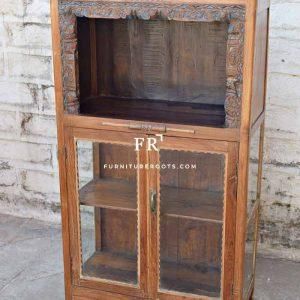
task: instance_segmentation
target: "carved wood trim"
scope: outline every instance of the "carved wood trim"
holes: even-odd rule
[[[227,62],[226,64],[227,82],[227,89],[225,103],[225,110],[226,116],[225,127],[238,128],[240,124],[243,74],[242,75],[243,63],[244,31],[245,19],[245,7],[238,5],[181,4],[175,4],[156,2],[143,2],[83,1],[61,0],[59,6],[62,53],[62,71],[64,95],[64,104],[66,112],[72,114],[79,114],[79,87],[77,57],[77,17],[123,19],[139,18],[144,20],[157,19],[184,21],[213,22],[228,22]]]

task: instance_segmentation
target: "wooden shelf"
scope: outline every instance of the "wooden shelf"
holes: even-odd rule
[[[222,223],[223,213],[223,194],[216,192],[208,192],[190,189],[185,189],[163,186],[161,188],[161,215],[164,216],[184,218],[194,219],[213,222]],[[114,209],[133,211],[137,210],[137,188],[135,183],[123,180],[111,179],[98,179],[90,182],[82,188],[81,188],[79,193],[80,197],[80,204],[90,206]]]
[[[132,256],[122,255],[113,254],[108,252],[103,252],[97,251],[83,264],[82,273],[85,276],[115,281],[126,283],[135,284],[137,283],[137,258]]]
[[[207,264],[179,264],[175,262],[166,261],[162,258],[160,287],[163,289],[214,297],[219,295],[220,279],[220,268],[214,267]],[[105,251],[96,251],[84,264],[82,270],[84,276],[133,284],[137,284],[137,258],[133,256],[115,254]]]
[[[80,113],[83,114],[100,117],[106,117],[130,120],[159,122],[164,123],[207,126],[223,127],[225,120],[225,113],[223,105],[219,105],[196,103],[191,102],[160,100],[140,99],[113,97],[91,97],[81,101],[80,108]]]
[[[80,189],[79,194],[80,200],[80,204],[90,206],[105,208],[115,209],[119,209],[131,211],[136,211],[137,207],[137,190],[136,183],[131,182],[123,180],[115,179],[96,179],[98,180],[93,180]]]

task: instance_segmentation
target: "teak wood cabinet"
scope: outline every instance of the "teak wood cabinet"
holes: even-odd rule
[[[60,173],[66,299],[252,299],[254,287],[255,259],[259,219],[267,64],[269,2],[264,0],[188,0],[184,1],[126,0],[51,0],[59,161]]]

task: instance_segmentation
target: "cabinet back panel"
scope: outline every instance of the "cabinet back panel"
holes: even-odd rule
[[[120,20],[96,20],[97,44],[98,74],[99,90],[102,95],[114,95],[114,96],[177,101],[185,101],[216,104],[224,104],[226,84],[226,47],[227,25],[223,23],[205,23],[166,21]]]
[[[222,234],[222,224],[216,224],[171,217],[162,219],[160,236],[161,244],[160,262],[161,266],[160,271],[160,286],[165,289],[174,290],[175,286],[177,291],[207,295],[212,296],[218,296],[220,290],[221,274],[221,270]]]
[[[115,164],[119,165],[123,165],[125,166],[131,164],[136,164],[137,162],[136,153],[132,147],[132,149],[127,146],[108,144],[101,144],[99,148],[100,175],[101,178],[106,178],[125,179],[129,181],[137,181],[137,170],[133,168],[123,169],[117,168],[113,168]]]
[[[130,211],[122,211],[102,208],[99,212],[97,228],[98,233],[99,244],[101,244],[101,249],[115,253],[121,254],[136,255],[137,251],[137,213]],[[119,165],[136,164],[137,162],[137,158],[136,153],[132,147],[114,144],[99,144],[99,174],[100,178],[111,179],[122,179],[134,183],[137,179],[137,173],[136,169],[126,169],[114,168],[115,164]],[[132,199],[132,201],[136,201],[136,199]]]
[[[175,164],[175,166],[186,165],[191,166],[195,164],[196,168],[183,169],[177,168],[178,169],[167,168],[161,170],[161,185],[174,187],[207,191],[223,192],[224,188],[224,160],[222,156],[213,154],[177,151],[169,150],[171,151],[164,150],[160,152],[161,160],[164,164]]]
[[[161,225],[161,239],[164,240],[164,247],[161,248],[161,259],[166,260],[175,261],[180,264],[192,264],[196,263],[218,268],[220,263],[222,244],[222,224],[217,224],[179,218],[169,217],[171,218],[163,218]]]
[[[105,209],[101,209],[101,240],[102,250],[110,251],[110,252],[122,254],[135,255],[137,254],[137,213],[135,212],[124,211]]]
[[[84,59],[89,47],[96,47],[96,60],[98,92],[100,96],[109,96],[176,101],[183,101],[197,103],[224,104],[226,89],[226,72],[227,24],[219,22],[184,22],[161,20],[151,20],[147,21],[134,19],[130,20],[121,20],[91,19],[90,23],[95,21],[95,39],[90,40],[88,32],[85,36],[79,34],[79,52],[84,51],[79,57]],[[80,82],[88,82],[87,66],[86,64],[80,71]],[[79,18],[79,27],[83,26],[79,33],[86,30],[86,19]],[[83,91],[82,95],[86,96],[85,87]]]

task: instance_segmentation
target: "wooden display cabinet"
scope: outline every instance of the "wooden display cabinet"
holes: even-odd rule
[[[252,299],[254,287],[255,263],[259,216],[262,164],[268,37],[269,2],[262,0],[131,1],[67,0],[51,0],[52,20],[60,176],[66,299]]]

